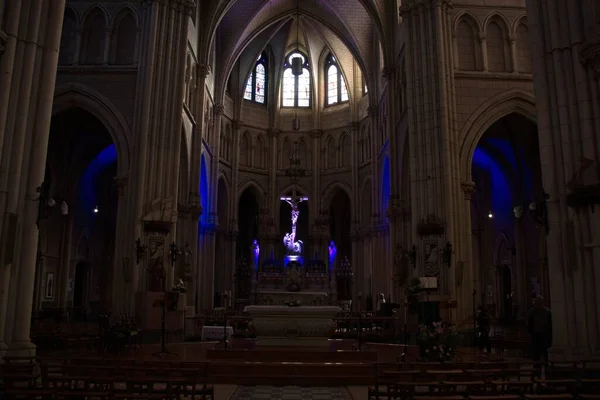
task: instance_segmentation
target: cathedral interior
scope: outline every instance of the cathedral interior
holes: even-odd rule
[[[213,314],[243,316],[247,307],[339,307],[342,315],[396,317],[405,331],[434,318],[453,325],[460,334],[475,336],[476,307],[486,308],[495,326],[524,326],[535,299],[541,297],[553,316],[551,358],[589,357],[600,354],[600,216],[593,208],[600,203],[600,4],[594,0],[2,0],[0,10],[0,357],[36,355],[35,327],[48,316],[72,323],[130,317],[139,328],[158,338],[163,328],[190,336],[190,320]],[[424,307],[410,316],[413,303]]]

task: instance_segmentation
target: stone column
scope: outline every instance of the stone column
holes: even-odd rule
[[[114,313],[126,313],[128,312],[126,299],[131,298],[135,296],[135,292],[131,291],[131,277],[132,267],[136,261],[133,246],[127,248],[128,242],[124,238],[128,236],[127,227],[132,216],[128,215],[130,191],[126,197],[125,195],[128,178],[124,176],[113,179],[118,198],[116,224],[114,257],[111,302],[111,307]]]
[[[278,157],[279,153],[278,148],[278,138],[280,131],[273,128],[269,128],[268,133],[270,141],[270,151],[269,186],[268,201],[270,201],[270,208],[275,222],[277,219],[279,208],[279,200],[277,190],[277,171],[279,170],[278,163]]]
[[[569,359],[589,357],[600,352],[600,297],[598,291],[600,276],[597,272],[600,261],[600,218],[593,211],[594,202],[587,196],[598,197],[600,182],[598,159],[600,148],[597,138],[600,127],[600,33],[597,2],[561,0],[546,2],[527,0],[527,10],[532,42],[533,71],[543,183],[549,198],[547,205],[548,225],[548,266],[550,278],[550,306],[554,316],[552,357]],[[586,170],[583,166],[586,159],[594,162],[594,167]]]
[[[516,73],[518,72],[518,64],[517,53],[516,38],[516,34],[510,34],[509,37],[509,42],[511,58],[511,72]]]
[[[456,290],[454,276],[455,262],[448,268],[442,265],[442,250],[447,242],[451,242],[455,254],[461,251],[462,244],[456,228],[460,223],[457,211],[461,199],[459,166],[456,155],[459,154],[457,133],[455,127],[453,64],[450,12],[452,6],[450,0],[410,0],[403,3],[401,10],[407,34],[407,103],[408,107],[410,174],[413,235],[421,239],[419,254],[422,260],[428,260],[423,263],[428,275],[439,277],[439,295],[453,296]],[[431,256],[425,256],[424,251],[429,248],[433,248]]]
[[[25,23],[26,27],[18,31],[16,47],[18,56],[13,59],[13,73],[18,74],[19,78],[12,81],[13,102],[8,103],[10,109],[19,111],[18,124],[6,127],[5,136],[17,139],[13,145],[20,141],[21,146],[13,149],[11,166],[21,164],[23,159],[37,160],[35,163],[23,163],[16,171],[8,170],[9,175],[17,174],[18,181],[9,187],[9,202],[2,202],[1,212],[15,212],[17,216],[17,245],[14,251],[13,273],[11,277],[11,287],[18,288],[11,302],[14,320],[10,326],[10,342],[7,355],[16,356],[29,356],[35,354],[35,346],[30,340],[30,326],[37,256],[38,232],[36,221],[38,213],[38,193],[36,189],[44,179],[46,158],[59,48],[65,0],[32,2],[30,7],[22,9],[21,21]],[[18,13],[12,16],[19,19]],[[42,63],[34,68],[36,62]],[[28,107],[22,108],[23,103]]]
[[[142,222],[152,225],[170,225],[176,223],[178,196],[180,152],[182,136],[181,132],[184,84],[185,63],[187,48],[188,22],[196,4],[190,0],[144,1],[142,11],[143,27],[138,78],[138,93],[139,105],[134,122],[133,131],[137,139],[132,152],[137,157],[133,164],[133,180],[136,184],[132,191],[136,195],[133,210],[134,223],[131,228],[134,234],[130,236],[132,249],[134,239],[142,236]],[[145,266],[141,264],[132,269],[132,290],[139,293],[147,281]],[[170,227],[169,231],[172,236],[164,241],[169,244],[173,241],[176,230]]]
[[[479,43],[480,41],[480,45],[482,60],[482,70],[487,73],[489,64],[488,59],[487,44],[486,33],[484,32],[479,32],[478,37]]]
[[[457,289],[456,293],[453,297],[456,301],[457,307],[456,311],[451,315],[456,318],[456,322],[460,323],[472,317],[473,311],[473,290],[483,290],[478,288],[480,265],[473,259],[472,240],[471,200],[476,188],[474,183],[470,181],[461,182],[461,187],[463,194],[463,200],[458,210],[459,212],[461,223],[458,231],[463,245],[460,252],[455,255],[457,260],[455,277]]]

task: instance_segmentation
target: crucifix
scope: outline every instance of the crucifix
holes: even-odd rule
[[[288,248],[288,249],[292,249],[295,243],[296,229],[296,225],[299,215],[299,210],[298,205],[302,202],[308,200],[308,197],[304,197],[298,196],[295,188],[294,188],[291,196],[280,197],[280,201],[286,201],[290,205],[292,209],[291,213],[292,229],[291,233],[287,234],[285,238],[284,237],[284,242]]]

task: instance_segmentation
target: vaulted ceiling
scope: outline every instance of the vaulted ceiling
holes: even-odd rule
[[[216,40],[218,52],[215,81],[217,82],[216,97],[224,95],[227,79],[235,63],[239,58],[242,68],[248,68],[268,42],[272,48],[279,46],[283,55],[290,36],[295,35],[295,20],[299,14],[306,47],[313,63],[317,61],[320,53],[326,45],[341,60],[345,54],[351,55],[360,67],[368,82],[379,71],[374,60],[378,60],[379,42],[384,41],[383,28],[380,16],[383,0],[224,0],[216,6],[213,22],[217,28]]]

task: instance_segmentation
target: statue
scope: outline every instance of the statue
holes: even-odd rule
[[[291,216],[292,226],[291,233],[286,233],[283,239],[283,243],[286,249],[288,255],[301,255],[303,251],[303,242],[300,240],[296,241],[296,224],[299,217],[299,210],[298,205],[303,201],[309,200],[307,197],[297,197],[294,189],[294,194],[290,197],[281,197],[280,200],[285,201],[292,207]]]
[[[337,250],[336,246],[333,240],[330,242],[329,249],[329,267],[331,270],[334,266]]]
[[[260,251],[260,247],[256,239],[254,239],[252,243],[251,249],[252,253],[253,261],[253,266],[255,269],[258,268]]]

